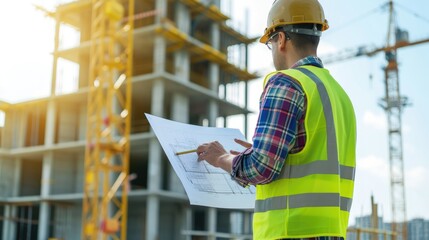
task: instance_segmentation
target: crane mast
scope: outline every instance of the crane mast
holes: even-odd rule
[[[385,56],[387,61],[387,65],[384,69],[385,82],[385,97],[380,100],[380,105],[385,111],[387,115],[388,129],[390,177],[391,197],[392,221],[392,231],[398,234],[392,238],[403,240],[407,239],[406,200],[405,193],[404,172],[402,126],[402,120],[401,116],[404,108],[408,103],[407,98],[402,96],[400,90],[397,56],[397,49],[393,48],[385,51]],[[393,0],[389,0],[389,23],[387,36],[386,49],[390,46],[395,45],[399,42],[408,41],[408,39],[404,39],[407,34],[395,26],[395,14],[393,4]],[[395,43],[391,43],[394,38]]]
[[[126,239],[127,225],[127,200],[129,165],[131,114],[131,85],[132,71],[134,7],[134,0],[91,0],[91,6],[92,10],[89,85],[89,91],[87,109],[87,141],[84,170],[85,174],[82,221],[82,239],[90,240],[101,239]]]
[[[392,225],[392,232],[396,233],[392,238],[398,240],[403,240],[407,239],[407,223],[404,167],[403,152],[402,123],[402,113],[405,107],[409,105],[408,98],[401,95],[397,57],[397,50],[401,48],[418,45],[429,42],[429,38],[422,39],[410,42],[408,39],[408,33],[402,30],[396,26],[393,0],[389,0],[388,4],[389,10],[389,18],[386,45],[378,48],[367,46],[362,46],[352,49],[347,49],[338,53],[329,55],[322,58],[325,64],[355,58],[355,57],[366,56],[371,57],[380,52],[384,52],[387,64],[383,69],[384,73],[385,96],[379,101],[379,105],[384,109],[387,115],[389,150],[389,162],[391,197]]]
[[[396,55],[396,49],[385,53],[386,55],[387,65],[384,69],[385,81],[385,97],[381,99],[380,106],[385,110],[387,115],[388,129],[390,177],[391,197],[392,221],[392,231],[397,233],[396,239],[407,239],[406,209],[405,187],[404,180],[404,170],[402,134],[402,121],[401,117],[403,109],[408,103],[407,98],[400,95],[399,79],[398,74],[398,67]]]

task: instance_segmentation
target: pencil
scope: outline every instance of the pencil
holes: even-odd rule
[[[197,151],[197,149],[191,149],[193,150],[189,150],[180,152],[176,152],[175,155],[180,155],[185,154],[192,153]]]

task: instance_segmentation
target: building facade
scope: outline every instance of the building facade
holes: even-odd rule
[[[378,217],[378,229],[376,229],[380,232],[375,234],[368,232],[372,230],[371,216],[370,215],[366,216],[358,217],[355,220],[355,225],[350,227],[354,231],[349,231],[347,237],[348,240],[354,240],[358,239],[363,240],[388,240],[393,239],[389,233],[391,232],[391,223],[385,223],[382,217]],[[407,221],[407,240],[429,240],[429,221],[421,218],[418,218]]]
[[[408,240],[428,240],[429,238],[429,220],[426,220],[421,218],[417,218],[409,221],[407,227],[408,225]]]
[[[230,18],[220,11],[220,1],[176,0],[135,0],[135,16],[133,66],[132,110],[129,168],[133,179],[129,182],[127,239],[187,239],[251,239],[251,211],[237,211],[191,206],[180,182],[168,162],[144,115],[146,113],[182,122],[199,125],[215,126],[220,122],[226,127],[229,116],[243,115],[243,124],[247,130],[247,82],[258,77],[247,71],[247,46],[255,41],[226,24]],[[0,238],[4,240],[27,239],[80,239],[82,228],[82,207],[86,140],[87,104],[89,77],[89,52],[91,33],[91,1],[83,0],[60,5],[51,15],[56,20],[55,45],[53,56],[52,89],[50,96],[41,99],[13,104],[1,103],[0,109],[4,114],[4,126],[0,128]],[[244,57],[234,62],[232,54]]]

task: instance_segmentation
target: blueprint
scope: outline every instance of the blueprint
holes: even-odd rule
[[[214,141],[220,142],[228,152],[232,150],[240,151],[245,149],[242,146],[234,142],[234,138],[246,140],[242,133],[238,129],[222,128],[204,127],[176,122],[158,117],[149,114],[145,114],[154,132],[160,143],[172,166],[182,183],[192,205],[197,205],[220,208],[241,209],[254,209],[255,187],[253,186],[243,188],[231,178],[230,174],[222,169],[214,167],[204,161],[197,162],[197,155],[195,152],[176,156],[176,152],[185,151],[195,149],[201,144]]]

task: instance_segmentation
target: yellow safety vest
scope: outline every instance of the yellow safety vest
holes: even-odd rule
[[[288,75],[300,83],[305,93],[307,100],[307,105],[305,121],[306,141],[305,147],[300,152],[288,155],[279,177],[271,183],[257,186],[253,225],[254,240],[268,240],[286,238],[303,238],[319,236],[333,236],[346,237],[346,233],[353,194],[355,169],[356,125],[354,110],[351,101],[341,86],[337,83],[326,69],[312,66],[306,66],[279,72]],[[274,74],[278,72],[274,72],[266,77],[264,84]]]

